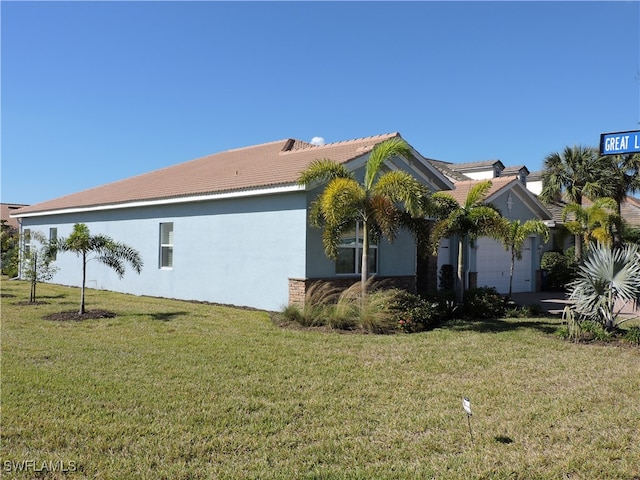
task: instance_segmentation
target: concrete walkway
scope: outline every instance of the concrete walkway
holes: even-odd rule
[[[564,308],[572,302],[568,302],[567,295],[563,292],[537,292],[535,293],[516,293],[512,294],[513,301],[522,306],[539,305],[543,311],[547,312],[554,315],[561,315]],[[631,318],[640,317],[640,310],[634,310],[632,302],[630,302],[625,305],[619,304],[623,307],[620,316]],[[616,311],[620,307],[617,306]]]

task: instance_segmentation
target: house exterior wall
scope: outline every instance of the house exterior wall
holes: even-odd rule
[[[278,310],[288,303],[288,278],[305,276],[306,201],[304,192],[274,195],[189,203],[22,218],[23,227],[47,233],[52,226],[58,228],[58,237],[65,237],[70,234],[75,223],[86,223],[92,234],[105,234],[138,250],[144,262],[143,272],[139,275],[129,269],[122,280],[114,272],[98,262],[88,262],[87,287],[112,290],[131,294],[213,302],[271,310]],[[79,287],[81,275],[81,262],[73,253],[58,253],[57,264],[60,268],[52,282]],[[173,269],[164,269],[159,266],[160,226],[161,222],[173,222],[174,232]]]

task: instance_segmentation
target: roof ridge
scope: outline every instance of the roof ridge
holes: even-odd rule
[[[358,143],[365,141],[376,139],[380,139],[384,137],[390,138],[396,136],[400,136],[399,132],[392,132],[388,133],[358,138],[340,141],[328,143],[319,147],[324,147],[340,145]]]
[[[307,150],[320,150],[328,148],[336,147],[360,143],[368,141],[397,137],[401,137],[399,132],[392,132],[390,133],[382,134],[371,136],[328,143],[321,145],[316,145],[296,139],[291,138],[287,140],[287,142],[280,153],[286,153],[301,152]]]

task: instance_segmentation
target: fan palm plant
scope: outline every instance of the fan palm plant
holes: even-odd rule
[[[408,158],[412,157],[411,148],[402,138],[392,138],[378,144],[372,149],[365,167],[364,179],[362,183],[357,180],[355,174],[342,164],[329,159],[319,159],[310,163],[306,170],[301,173],[298,180],[299,184],[309,186],[324,184],[324,189],[311,206],[309,216],[311,225],[323,229],[322,239],[325,252],[329,258],[337,259],[343,234],[354,229],[360,223],[362,234],[361,265],[360,270],[362,291],[365,295],[369,268],[369,248],[371,236],[381,234],[392,242],[400,228],[404,226],[408,228],[413,224],[404,220],[410,218],[419,218],[424,215],[428,192],[425,186],[407,172],[399,170],[383,170],[384,162],[395,156]]]
[[[597,321],[602,324],[605,329],[610,330],[623,322],[618,319],[621,308],[629,302],[633,302],[636,309],[640,300],[640,251],[638,246],[629,244],[621,248],[613,248],[600,244],[587,249],[587,254],[583,264],[579,266],[576,279],[569,284],[570,299],[574,304],[573,308],[581,318]]]

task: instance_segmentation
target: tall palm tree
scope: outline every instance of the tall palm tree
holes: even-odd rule
[[[602,171],[602,160],[594,147],[574,146],[566,147],[562,153],[554,152],[545,157],[542,177],[543,187],[539,197],[543,202],[548,203],[560,201],[564,195],[569,202],[582,205],[582,196],[596,197],[602,194],[603,190],[599,181]],[[580,236],[575,234],[575,257],[578,261],[582,255],[582,246]]]
[[[563,221],[568,230],[575,235],[579,235],[583,243],[587,246],[597,242],[610,246],[614,243],[616,236],[618,236],[622,227],[622,219],[616,212],[616,202],[613,198],[603,197],[595,200],[591,206],[583,207],[575,203],[570,203],[563,209],[562,216]],[[572,220],[566,221],[571,216]]]
[[[325,252],[329,258],[337,258],[342,235],[351,230],[359,223],[362,231],[361,284],[364,296],[368,277],[369,248],[371,236],[381,234],[392,242],[401,227],[409,225],[404,221],[408,216],[414,218],[424,216],[428,192],[426,187],[408,173],[400,170],[383,171],[384,162],[393,157],[400,156],[408,158],[412,155],[409,145],[400,138],[392,138],[374,146],[366,163],[364,178],[362,183],[357,180],[355,174],[347,169],[344,165],[329,159],[320,159],[313,161],[299,177],[299,184],[309,186],[317,183],[324,184],[324,189],[316,200],[311,205],[309,218],[312,225],[323,229],[322,239]]]
[[[503,219],[504,223],[503,228],[503,235],[501,240],[506,250],[510,251],[511,257],[510,270],[509,297],[511,297],[515,262],[516,259],[521,260],[524,243],[531,235],[540,235],[545,243],[549,240],[549,228],[540,220],[528,220],[523,223],[519,220],[510,221]]]
[[[493,205],[483,203],[493,183],[489,179],[474,185],[469,191],[462,206],[448,192],[436,192],[431,196],[436,222],[432,231],[432,244],[436,246],[441,239],[457,236],[458,240],[457,274],[454,284],[456,302],[462,305],[464,290],[464,238],[474,239],[480,236],[488,236],[500,239],[503,227],[501,214]]]
[[[600,182],[603,189],[602,195],[613,199],[616,203],[616,209],[618,217],[622,218],[622,210],[621,205],[626,199],[628,193],[632,194],[640,191],[640,154],[628,154],[624,155],[609,155],[602,158],[602,163],[603,167]],[[622,242],[622,231],[618,230],[614,231],[613,246],[621,246]]]
[[[85,313],[85,291],[87,262],[93,258],[113,269],[121,279],[125,272],[125,263],[129,264],[139,275],[143,266],[143,261],[137,251],[123,243],[117,242],[105,235],[91,235],[88,226],[80,223],[74,225],[71,235],[67,238],[59,238],[51,247],[51,251],[73,252],[82,258],[82,270],[81,299],[79,312],[80,316]]]
[[[635,193],[640,191],[640,154],[627,154],[625,155],[608,155],[601,159],[601,164],[603,168],[601,172],[600,182],[603,190],[602,195],[612,198],[616,201],[617,207],[617,214],[621,216],[621,204],[629,193]]]

